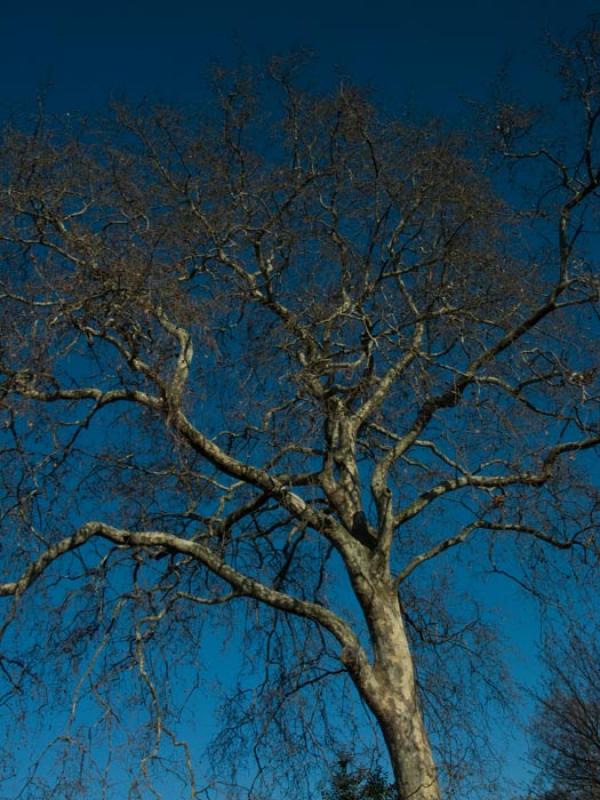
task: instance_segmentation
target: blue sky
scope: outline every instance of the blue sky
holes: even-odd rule
[[[279,3],[269,0],[248,3],[156,2],[65,3],[5,3],[0,23],[0,104],[3,109],[32,100],[40,84],[53,84],[52,104],[65,112],[95,105],[113,92],[123,92],[132,97],[148,95],[171,99],[194,100],[208,60],[234,60],[246,56],[253,59],[296,46],[312,47],[319,55],[318,65],[325,75],[339,67],[380,89],[390,103],[410,100],[422,108],[439,111],[453,104],[457,96],[472,97],[482,92],[505,57],[511,56],[519,82],[537,93],[544,91],[544,67],[535,55],[536,45],[544,29],[557,33],[580,25],[596,4],[587,0],[576,0],[566,5],[559,0],[454,1],[412,2],[374,1]]]
[[[318,74],[326,81],[342,69],[361,82],[371,83],[387,106],[401,108],[406,102],[424,112],[460,114],[461,99],[484,96],[500,66],[509,58],[514,79],[526,95],[542,101],[551,85],[543,61],[539,56],[539,44],[545,30],[557,35],[583,25],[587,14],[597,9],[597,3],[579,0],[565,4],[563,0],[506,0],[407,2],[387,0],[286,3],[267,2],[187,3],[130,2],[70,3],[56,2],[14,3],[0,14],[0,118],[15,109],[30,108],[40,87],[50,84],[49,106],[60,114],[94,110],[112,94],[125,94],[133,99],[145,96],[192,103],[199,95],[202,78],[210,61],[256,60],[299,46],[315,50]],[[514,776],[525,774],[515,750]],[[529,637],[525,626],[518,634],[523,642]],[[520,611],[511,604],[515,616]]]

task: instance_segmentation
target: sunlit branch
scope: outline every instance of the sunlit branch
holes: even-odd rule
[[[252,597],[270,606],[313,621],[327,629],[342,645],[360,654],[362,650],[354,633],[348,624],[335,614],[321,605],[299,599],[265,585],[225,563],[215,552],[202,544],[167,533],[156,531],[131,531],[119,529],[100,522],[91,522],[84,525],[74,534],[49,547],[45,552],[29,565],[20,578],[13,582],[0,584],[0,596],[12,596],[19,597],[59,558],[81,547],[94,538],[101,538],[126,547],[153,547],[190,556],[204,564],[216,575],[223,579],[238,595]]]

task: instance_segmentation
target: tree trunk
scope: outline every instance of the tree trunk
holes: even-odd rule
[[[437,800],[441,798],[436,769],[424,723],[416,686],[413,661],[396,591],[389,582],[374,584],[370,582],[368,598],[361,592],[364,610],[370,629],[375,658],[373,665],[354,664],[350,669],[354,682],[381,726],[398,788],[398,800]]]

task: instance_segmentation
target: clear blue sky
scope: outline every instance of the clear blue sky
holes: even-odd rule
[[[337,68],[373,85],[388,106],[400,106],[407,101],[424,111],[442,114],[460,110],[458,98],[482,96],[505,59],[511,58],[514,78],[527,95],[543,99],[549,80],[539,56],[539,44],[545,29],[557,35],[583,25],[587,14],[599,9],[597,4],[588,0],[502,0],[431,0],[352,0],[348,2],[320,0],[291,3],[270,1],[205,3],[200,0],[135,2],[108,0],[102,3],[21,2],[4,3],[0,18],[0,118],[15,108],[30,108],[41,85],[51,84],[50,107],[61,113],[92,110],[114,93],[131,97],[150,96],[168,100],[194,101],[209,61],[254,60],[301,45],[315,50],[319,72],[326,78],[334,75]],[[523,772],[515,754],[515,776]]]
[[[0,19],[0,109],[31,100],[41,83],[53,83],[52,103],[66,111],[92,106],[112,92],[124,92],[133,97],[149,94],[168,99],[193,99],[209,59],[257,58],[298,45],[307,46],[319,53],[319,65],[325,73],[338,66],[383,90],[388,101],[410,99],[425,109],[441,110],[458,95],[477,95],[507,55],[513,56],[518,78],[536,91],[542,89],[543,72],[533,53],[544,28],[556,32],[582,24],[586,14],[598,7],[589,0],[574,0],[567,4],[559,0],[470,0],[431,0],[371,0],[283,2],[272,0],[215,3],[147,0],[96,3],[44,2],[5,3]]]

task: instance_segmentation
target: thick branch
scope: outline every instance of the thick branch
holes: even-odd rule
[[[0,584],[0,596],[20,596],[56,561],[66,554],[75,550],[94,538],[102,538],[124,547],[154,547],[190,556],[203,564],[212,572],[231,586],[235,595],[251,597],[269,606],[313,621],[329,631],[343,647],[363,652],[357,638],[349,626],[338,616],[322,605],[295,598],[281,591],[272,588],[240,572],[226,563],[213,551],[201,544],[162,531],[127,531],[99,522],[88,522],[74,534],[51,546],[34,561],[16,581]]]

